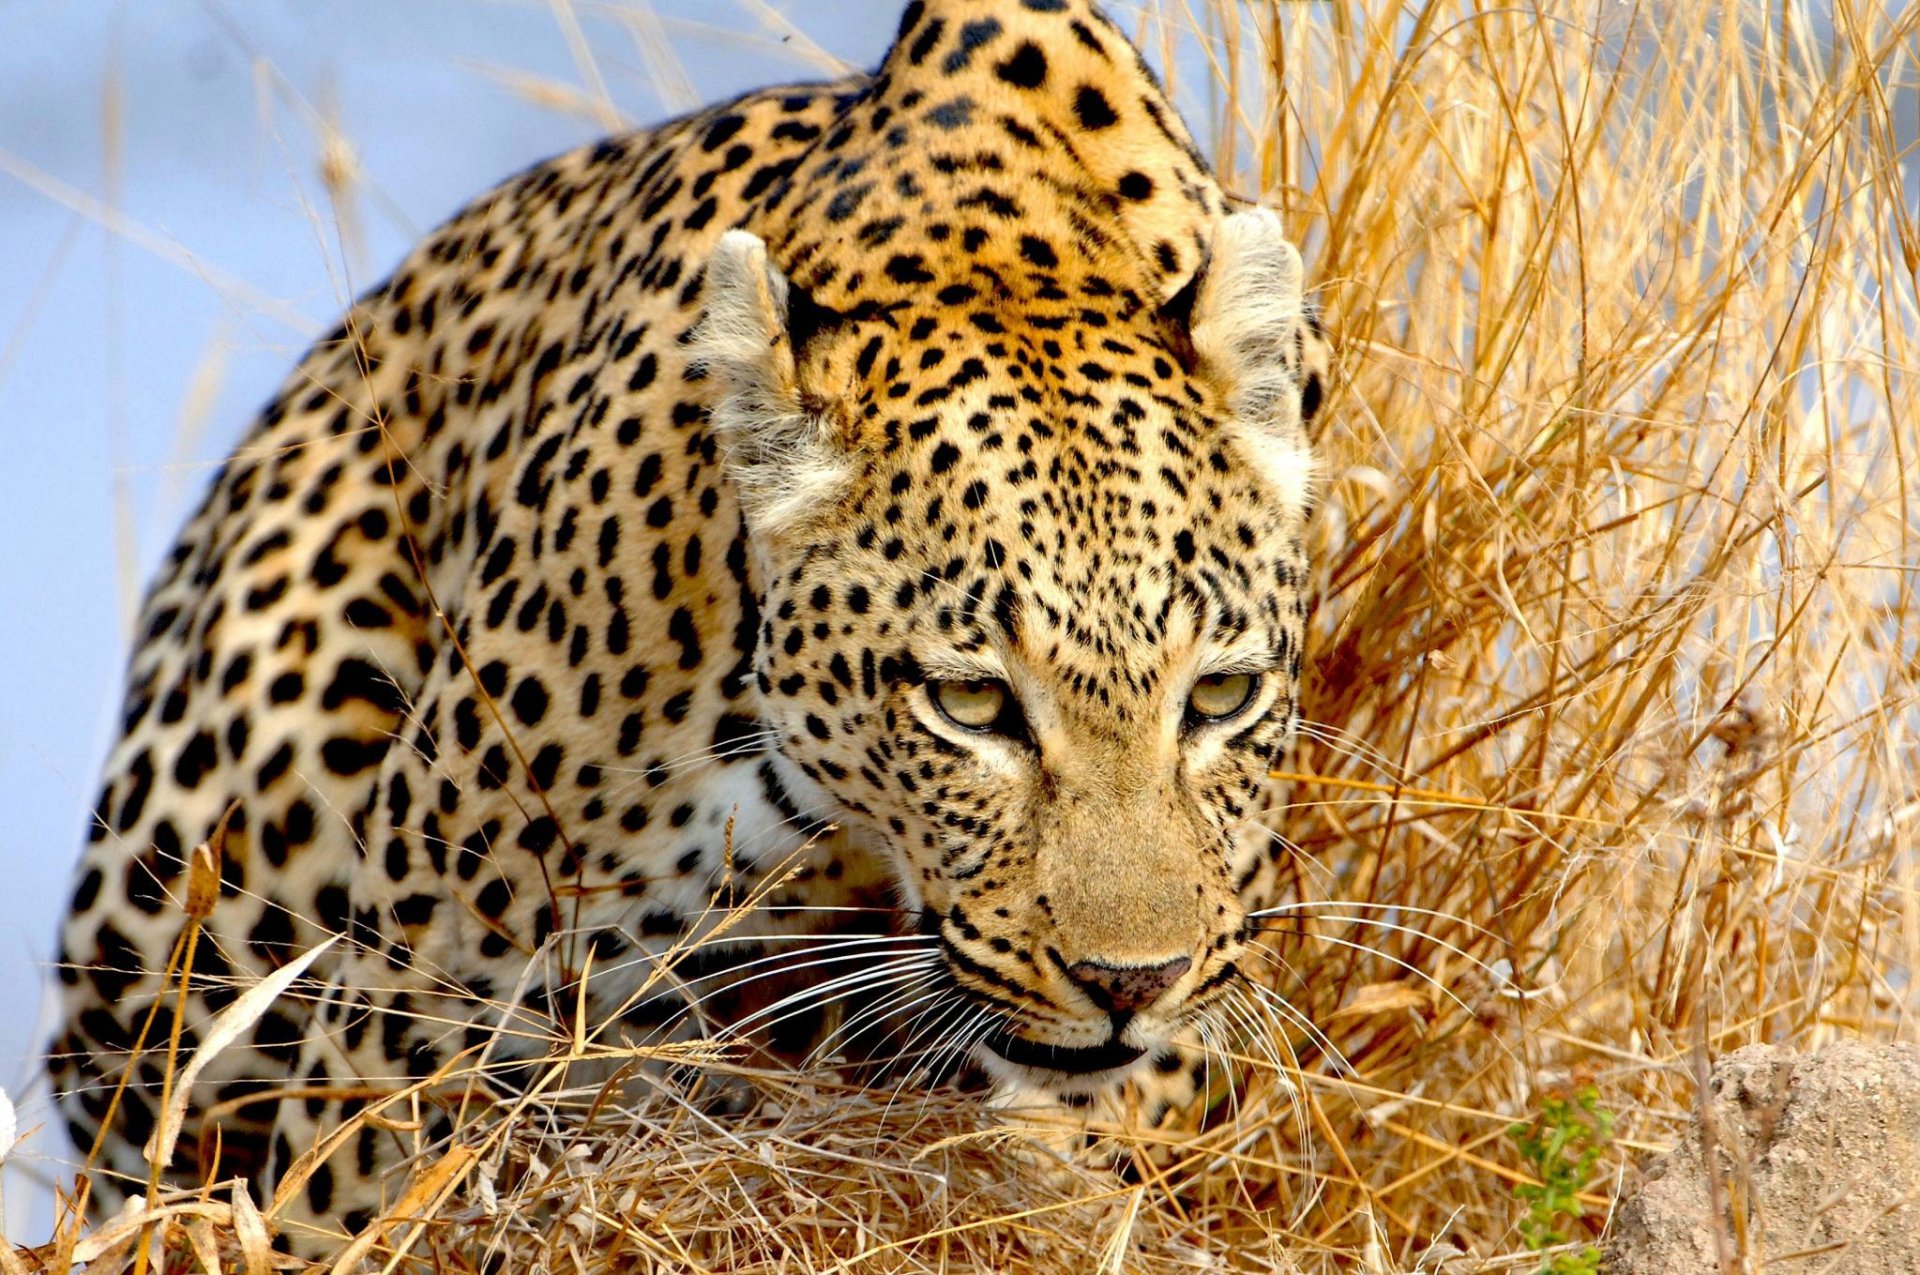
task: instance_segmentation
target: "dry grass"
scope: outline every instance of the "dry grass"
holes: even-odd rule
[[[761,1076],[769,1108],[721,1125],[672,1102],[625,1110],[609,1091],[543,1089],[435,1151],[365,1255],[398,1270],[608,1271],[1408,1269],[1451,1248],[1473,1269],[1529,1270],[1513,1187],[1528,1180],[1505,1129],[1550,1094],[1595,1085],[1620,1135],[1586,1193],[1599,1218],[1643,1151],[1673,1140],[1703,1058],[1758,1040],[1811,1048],[1837,1033],[1919,1039],[1920,859],[1913,851],[1919,551],[1917,230],[1896,136],[1913,136],[1917,8],[1891,0],[1840,0],[1829,28],[1798,4],[1529,0],[1521,5],[1165,2],[1138,29],[1188,100],[1208,99],[1222,175],[1239,194],[1284,204],[1317,272],[1343,366],[1323,444],[1330,480],[1318,525],[1321,596],[1306,705],[1313,722],[1285,783],[1296,898],[1307,904],[1273,932],[1274,984],[1302,1025],[1276,1012],[1219,1090],[1211,1127],[1138,1148],[1134,1180],[1049,1165],[962,1096],[862,1093],[823,1077]],[[255,1223],[217,1187],[177,1216],[170,1265],[244,1260]],[[402,1094],[378,1118],[406,1131],[431,1094]],[[584,1032],[558,1052],[606,1052]]]

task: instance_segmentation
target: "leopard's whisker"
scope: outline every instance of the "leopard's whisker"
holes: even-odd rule
[[[766,750],[766,745],[777,742],[780,733],[776,728],[768,727],[761,730],[730,738],[723,744],[706,746],[689,750],[661,760],[653,765],[641,767],[601,765],[600,769],[606,774],[644,775],[652,773],[670,773],[687,765],[713,760],[732,760],[751,756]]]
[[[943,990],[952,993],[951,1002],[936,1001],[919,1015],[916,1021],[923,1020],[896,1055],[904,1059],[920,1058],[920,1068],[909,1066],[900,1069],[887,1102],[882,1109],[882,1121],[890,1116],[893,1105],[917,1075],[924,1074],[930,1079],[938,1074],[946,1051],[952,1041],[966,1032],[985,1010],[967,999],[949,984]],[[916,1049],[917,1044],[930,1030],[934,1036],[924,1051]],[[950,1033],[947,1023],[957,1016],[960,1027]],[[966,1010],[974,1008],[974,1016],[968,1019]]]
[[[1333,725],[1302,717],[1295,720],[1296,730],[1299,734],[1320,744],[1337,755],[1359,762],[1378,774],[1391,779],[1407,779],[1401,767],[1368,740]]]
[[[1285,1095],[1299,1144],[1299,1160],[1302,1179],[1310,1184],[1306,1197],[1296,1202],[1292,1215],[1295,1221],[1311,1216],[1325,1190],[1325,1178],[1314,1171],[1316,1143],[1314,1125],[1308,1117],[1305,1083],[1288,1080]],[[1278,1042],[1292,1061],[1292,1072],[1297,1075],[1304,1075],[1304,1066],[1288,1032],[1273,1018],[1274,1010],[1260,998],[1252,994],[1256,989],[1253,984],[1245,984],[1235,990],[1242,1010],[1254,1024],[1254,1029],[1267,1040]],[[1352,1071],[1351,1065],[1335,1049],[1326,1055]]]
[[[878,972],[897,967],[932,965],[937,958],[925,953],[888,954],[884,951],[863,951],[821,956],[810,952],[804,961],[787,964],[788,954],[778,954],[752,962],[754,966],[772,965],[750,976],[727,981],[689,1002],[669,1023],[675,1023],[716,997],[728,994],[764,979],[785,977],[807,971],[855,961],[870,961],[877,956],[886,956],[885,960],[867,966],[851,975],[842,975],[824,984],[811,984],[797,989],[787,996],[798,996],[813,988],[838,985],[862,972]],[[735,970],[723,970],[680,984],[686,988],[730,974]]]
[[[722,1036],[741,1036],[771,1016],[779,1015],[764,1025],[771,1027],[795,1015],[850,996],[870,985],[883,986],[908,976],[918,977],[938,963],[939,957],[930,954],[900,957],[821,983],[802,988],[742,1018],[726,1024]],[[859,957],[847,957],[834,960],[855,959]]]
[[[856,981],[849,975],[845,986],[834,989],[824,985],[797,992],[782,1000],[795,1002],[773,1017],[744,1026],[745,1020],[725,1024],[718,1035],[722,1039],[740,1038],[755,1030],[770,1032],[783,1023],[823,1009],[828,1005],[887,989],[890,997],[923,985],[930,975],[927,970],[916,968],[903,971],[869,972]]]
[[[1255,1003],[1248,1000],[1247,985],[1239,981],[1229,992],[1223,1003],[1225,1011],[1239,1024],[1250,1045],[1258,1050],[1284,1086],[1288,1105],[1304,1150],[1311,1147],[1311,1131],[1307,1121],[1301,1085],[1289,1077],[1289,1070],[1296,1074],[1302,1070],[1300,1060],[1288,1033],[1275,1031],[1273,1021],[1267,1013],[1256,1010]],[[1284,1061],[1280,1055],[1283,1049],[1288,1057]]]
[[[811,1066],[829,1056],[834,1043],[842,1038],[853,1039],[857,1027],[892,1016],[903,1015],[915,1006],[940,997],[948,990],[939,985],[939,971],[935,970],[925,974],[902,989],[848,1017],[816,1043],[803,1061],[803,1066]],[[926,991],[930,984],[934,990]]]
[[[1314,873],[1330,885],[1338,881],[1337,873],[1331,866],[1316,856],[1309,854],[1294,842],[1276,829],[1262,822],[1255,816],[1249,816],[1247,821],[1260,833],[1287,851],[1294,862]]]
[[[605,788],[606,798],[611,799],[620,797],[644,784],[652,785],[656,777],[663,779],[685,774],[699,767],[712,764],[739,761],[768,752],[778,738],[778,733],[770,730],[760,734],[692,750],[652,766],[640,767],[601,767],[604,774],[622,776],[622,781]]]
[[[616,1020],[655,1000],[666,1001],[679,994],[682,1003],[653,1030],[665,1032],[694,1017],[709,1000],[767,978],[781,977],[791,971],[885,955],[893,948],[874,941],[875,936],[860,938],[836,936],[809,950],[797,961],[795,952],[779,951],[687,978],[680,977],[674,965],[667,965],[649,978],[609,1015]],[[690,1000],[684,996],[700,984],[722,979],[729,980]],[[624,963],[624,969],[648,963],[647,957]],[[660,990],[645,994],[657,980],[666,983]],[[663,952],[651,959],[658,960],[671,955]],[[759,970],[741,978],[742,970]]]
[[[923,937],[915,935],[742,935],[713,940],[699,940],[696,949],[729,940],[742,943],[759,942],[771,947],[793,942],[816,944],[808,953],[809,962],[823,949],[835,951],[843,948],[871,956],[878,950],[928,945]],[[795,953],[776,951],[767,955],[688,977],[670,973],[675,987],[689,987],[745,970],[793,960]],[[673,952],[641,952],[628,959],[596,967],[593,973],[605,976],[650,966],[678,955]],[[808,968],[806,961],[791,965],[794,972]],[[828,962],[853,958],[847,956],[820,958]]]
[[[959,991],[947,985],[954,999],[954,1008],[937,1020],[926,1023],[908,1039],[900,1052],[906,1056],[924,1056],[925,1070],[937,1073],[945,1063],[945,1057],[956,1039],[961,1039],[981,1017],[994,1011],[988,1006],[975,1005]],[[948,1029],[947,1017],[955,1012],[960,1013],[960,1024]],[[923,1051],[916,1048],[927,1031],[934,1033]],[[971,1003],[975,1012],[971,1018],[966,1018],[966,1009]]]
[[[925,1066],[930,1074],[937,1074],[947,1063],[950,1058],[958,1061],[980,1039],[993,1030],[1001,1016],[992,1006],[976,1004],[974,1015],[961,1017],[955,1026],[949,1027],[944,1018],[934,1025],[937,1034],[935,1040],[929,1043]],[[970,1003],[963,996],[958,1002],[962,1011]],[[939,1040],[938,1034],[944,1034],[944,1041]]]
[[[1384,960],[1410,973],[1431,986],[1469,1016],[1473,1014],[1472,1008],[1454,992],[1425,971],[1410,963],[1370,945],[1328,935],[1313,935],[1319,940]],[[1255,946],[1264,946],[1256,942]]]
[[[1393,912],[1434,918],[1462,926],[1488,938],[1499,939],[1500,935],[1457,914],[1445,911],[1406,904],[1338,899],[1297,901],[1252,911],[1246,914],[1250,920],[1279,916],[1291,913],[1336,907]]]
[[[1288,1032],[1273,1017],[1284,1000],[1269,1002],[1255,993],[1264,990],[1244,978],[1233,989],[1232,998],[1276,1063],[1276,1068],[1286,1080],[1286,1098],[1295,1126],[1300,1146],[1300,1160],[1304,1179],[1314,1184],[1309,1195],[1315,1199],[1324,1188],[1323,1180],[1313,1172],[1315,1138],[1313,1126],[1307,1115],[1307,1097],[1304,1080],[1294,1080],[1287,1076],[1287,1068],[1279,1065],[1273,1045],[1285,1050],[1294,1076],[1304,1076],[1304,1066]],[[1320,1048],[1328,1059],[1351,1074],[1355,1072],[1350,1060],[1321,1033]],[[1312,1206],[1309,1201],[1296,1205],[1295,1218],[1309,1216]]]
[[[1302,1030],[1311,1041],[1339,1068],[1350,1074],[1356,1074],[1356,1070],[1344,1053],[1321,1028],[1280,992],[1243,976],[1242,985],[1251,990],[1262,1004]]]
[[[1338,914],[1319,914],[1319,919],[1346,923],[1358,927],[1365,927],[1412,936],[1430,943],[1463,959],[1503,987],[1511,983],[1511,978],[1497,970],[1494,966],[1450,942],[1417,927],[1408,926],[1376,918]],[[1328,937],[1315,931],[1294,931],[1303,937],[1320,938]]]

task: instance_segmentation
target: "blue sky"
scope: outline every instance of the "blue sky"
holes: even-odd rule
[[[556,10],[544,0],[147,0],[125,3],[12,0],[0,9],[0,547],[0,828],[0,1086],[18,1096],[31,1069],[45,967],[120,690],[130,616],[139,592],[216,466],[310,338],[330,326],[344,299],[382,276],[419,234],[507,174],[606,131],[592,120],[528,100],[510,76],[532,76],[592,97]],[[770,81],[822,78],[802,40],[770,34],[754,6],[729,0],[655,0],[651,6],[574,0],[572,7],[610,103],[636,125]],[[883,53],[897,5],[788,0],[777,7],[828,54],[865,66]],[[355,148],[366,181],[354,210],[364,247],[345,252],[318,176],[320,121],[331,117]],[[40,1239],[32,1186],[9,1178],[10,1235]],[[634,37],[646,14],[657,15],[679,66],[646,56]],[[27,1147],[58,1148],[50,1130]]]

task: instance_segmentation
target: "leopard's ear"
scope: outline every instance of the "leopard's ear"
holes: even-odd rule
[[[1265,209],[1250,209],[1222,219],[1216,227],[1205,264],[1193,284],[1187,324],[1197,369],[1221,388],[1239,451],[1260,470],[1282,500],[1303,510],[1310,501],[1315,462],[1302,411],[1308,399],[1318,402],[1318,380],[1306,353],[1319,342],[1303,296],[1303,268],[1298,251],[1286,237],[1279,215]]]
[[[764,241],[744,230],[731,230],[718,240],[705,271],[706,314],[692,337],[693,361],[716,386],[710,420],[750,529],[772,538],[800,527],[807,515],[825,507],[845,491],[852,469],[825,415],[802,401],[795,345],[820,321],[820,313],[769,258]]]

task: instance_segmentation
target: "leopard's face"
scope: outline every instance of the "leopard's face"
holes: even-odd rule
[[[1191,319],[1116,302],[1097,323],[1097,340],[1042,327],[984,340],[952,330],[953,317],[898,309],[885,321],[775,339],[770,382],[715,357],[734,384],[715,417],[732,435],[745,508],[755,528],[763,612],[756,659],[763,709],[796,802],[888,852],[903,902],[938,939],[950,981],[996,1017],[987,1039],[999,1067],[1065,1089],[1133,1064],[1226,990],[1246,952],[1248,892],[1272,840],[1256,819],[1266,777],[1294,729],[1307,570],[1302,541],[1310,461],[1300,416],[1302,323],[1251,346],[1217,324],[1246,278],[1203,278]],[[713,275],[718,313],[735,287],[781,311],[784,287],[754,245],[724,244]],[[765,452],[769,384],[799,410],[782,453]],[[1211,275],[1255,269],[1244,245],[1224,245]],[[1249,214],[1235,231],[1272,249],[1278,228]]]

